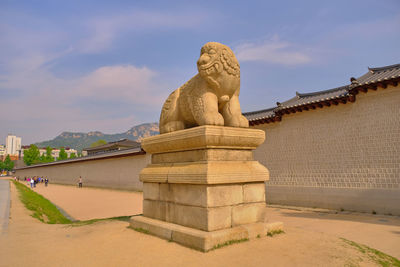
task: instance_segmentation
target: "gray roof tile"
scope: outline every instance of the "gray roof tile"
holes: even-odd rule
[[[132,140],[127,139],[123,139],[121,140],[109,142],[106,144],[94,147],[85,148],[82,150],[91,151],[100,150],[109,148],[114,147],[119,147],[119,146],[123,147],[132,148],[136,148],[140,147],[140,143],[137,142]]]
[[[400,79],[400,64],[399,64],[375,68],[368,68],[369,71],[365,74],[357,79],[351,77],[351,84],[327,90],[309,93],[300,93],[296,92],[296,96],[282,103],[277,102],[277,106],[270,108],[257,111],[242,113],[250,122],[265,119],[275,118],[277,114],[281,110],[322,102],[327,100],[331,100],[345,98],[349,95],[352,89],[363,86],[395,79]]]
[[[258,110],[260,111],[248,112],[242,114],[250,121],[257,120],[274,117],[275,115],[274,108],[268,108],[270,109]]]
[[[386,81],[391,79],[400,78],[400,64],[394,64],[396,65],[384,66],[386,67],[372,68],[368,68],[369,70],[367,73],[360,77],[356,79],[356,84],[357,86],[366,85],[383,81]]]
[[[310,93],[300,93],[296,92],[296,96],[291,99],[281,103],[279,103],[277,109],[280,110],[282,109],[296,107],[301,106],[307,104],[311,104],[320,102],[326,100],[331,100],[347,96],[349,87],[348,85],[332,89],[321,91]]]

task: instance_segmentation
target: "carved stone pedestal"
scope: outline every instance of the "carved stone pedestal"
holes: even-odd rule
[[[203,251],[207,251],[218,245],[231,240],[237,240],[266,235],[268,231],[277,230],[283,227],[281,223],[269,224],[265,222],[265,190],[264,181],[269,180],[269,171],[258,162],[253,160],[253,150],[265,140],[265,133],[261,130],[214,126],[200,126],[193,128],[147,138],[142,141],[142,146],[145,151],[152,154],[152,162],[140,174],[140,178],[143,183],[143,216],[132,217],[130,223],[133,228],[140,228],[154,235]]]

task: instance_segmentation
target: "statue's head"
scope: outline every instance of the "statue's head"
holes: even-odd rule
[[[198,70],[201,76],[205,79],[213,86],[221,87],[222,79],[231,79],[240,80],[240,67],[238,62],[234,54],[231,49],[227,46],[216,42],[208,42],[201,48],[201,52],[200,57],[197,62]]]

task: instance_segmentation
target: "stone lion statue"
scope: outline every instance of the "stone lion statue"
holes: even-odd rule
[[[201,55],[197,62],[198,72],[200,72],[179,88],[170,94],[163,106],[161,113],[159,126],[161,134],[175,131],[202,125],[215,125],[247,128],[249,125],[248,120],[242,115],[239,102],[240,82],[240,66],[234,54],[230,48],[222,44],[215,42],[208,42],[201,49]]]

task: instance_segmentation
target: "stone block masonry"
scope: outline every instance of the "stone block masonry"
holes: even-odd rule
[[[385,89],[381,88],[367,93],[359,92],[356,103],[341,104],[327,108],[286,115],[281,122],[260,125],[255,128],[264,129],[269,137],[255,152],[255,159],[258,160],[270,170],[270,179],[266,184],[266,195],[268,203],[350,210],[387,214],[400,215],[400,87],[389,86]]]
[[[263,131],[250,129],[215,126],[200,126],[195,128],[187,129],[144,139],[142,145],[145,150],[153,153],[151,163],[140,173],[140,178],[143,183],[143,217],[131,217],[131,224],[132,228],[142,228],[157,236],[175,241],[183,245],[206,251],[218,245],[228,241],[265,235],[272,226],[265,222],[265,182],[269,176],[268,170],[257,161],[253,160],[252,151],[264,141],[265,135]],[[278,224],[278,228],[282,228],[282,224]]]
[[[259,183],[216,185],[195,185],[164,183],[144,183],[144,194],[143,215],[150,218],[157,219],[199,229],[206,231],[212,231],[247,223],[262,221],[264,217],[265,199],[265,187],[263,182]],[[191,214],[194,216],[187,216],[182,214]]]

